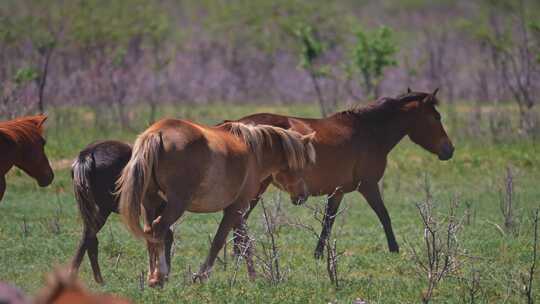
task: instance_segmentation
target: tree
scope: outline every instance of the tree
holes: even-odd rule
[[[526,133],[534,128],[534,122],[530,116],[531,110],[537,102],[536,93],[539,87],[535,84],[540,80],[540,62],[534,58],[540,55],[540,35],[536,35],[538,25],[530,19],[531,15],[527,13],[526,0],[513,1],[509,0],[487,0],[483,3],[486,7],[485,26],[476,32],[476,38],[483,44],[489,47],[491,54],[491,61],[496,72],[500,73],[503,83],[510,92],[519,109],[520,117],[520,128]]]
[[[311,26],[303,24],[298,27],[296,34],[302,46],[300,53],[300,67],[306,70],[309,75],[317,95],[322,116],[325,117],[336,107],[336,101],[332,105],[328,105],[323,95],[319,81],[328,75],[330,70],[329,66],[321,64],[318,64],[318,62],[326,50],[326,45],[317,35]]]
[[[374,31],[366,31],[359,29],[356,33],[357,40],[353,50],[353,71],[356,70],[360,73],[363,81],[363,85],[366,91],[367,95],[379,97],[379,86],[384,76],[384,71],[387,67],[396,66],[397,62],[395,56],[398,50],[396,44],[393,40],[393,34],[390,28],[383,26]]]

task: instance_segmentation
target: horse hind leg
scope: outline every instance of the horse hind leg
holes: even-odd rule
[[[174,235],[172,230],[170,229],[168,229],[165,238],[165,246],[166,262],[168,267],[168,271],[170,274],[171,268],[171,255],[172,247],[174,240]]]
[[[327,207],[326,205],[325,213],[323,218],[322,229],[317,246],[314,252],[314,258],[318,259],[322,258],[324,254],[324,249],[334,223],[337,212],[343,197],[343,192],[337,192],[328,197]]]
[[[237,258],[245,258],[248,275],[251,281],[256,278],[256,272],[253,261],[253,245],[251,240],[249,236],[245,216],[236,227],[234,232],[235,248],[235,254]]]
[[[84,225],[82,237],[78,248],[72,262],[72,272],[78,272],[81,264],[85,253],[89,254],[88,255],[93,273],[94,279],[97,283],[102,284],[104,283],[101,273],[98,258],[98,250],[99,243],[97,238],[97,234],[101,229],[106,222],[107,219],[111,212],[101,213],[100,211],[100,218],[97,223],[96,232]]]
[[[151,270],[151,276],[149,279],[149,286],[151,287],[162,286],[170,270],[170,247],[172,243],[172,232],[170,228],[183,214],[187,207],[188,200],[183,198],[190,196],[188,194],[184,194],[173,191],[169,191],[167,194],[167,204],[158,217],[154,220],[152,222],[151,228],[153,237],[158,241],[153,246],[154,269]]]
[[[247,227],[243,224],[235,227],[235,231],[233,239],[234,241],[234,251],[233,251],[236,256],[240,256],[243,248],[247,248],[245,242],[248,238],[247,239],[241,236],[247,235],[247,231],[243,231],[241,230]],[[257,196],[253,199],[250,202],[249,210],[244,214],[242,223],[247,223],[248,217],[252,211],[257,205],[262,196],[272,181],[271,176],[261,183]]]

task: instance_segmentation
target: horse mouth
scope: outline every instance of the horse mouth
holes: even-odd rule
[[[438,155],[439,160],[444,161],[450,160],[453,156],[454,152],[454,147],[450,144],[448,144],[443,146],[439,154]]]
[[[54,179],[54,173],[50,172],[52,173],[48,176],[44,178],[37,180],[39,186],[41,187],[45,187],[50,185]]]
[[[449,152],[443,152],[438,155],[439,160],[444,161],[450,160],[453,156],[453,150]]]

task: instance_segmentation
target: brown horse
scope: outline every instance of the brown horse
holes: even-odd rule
[[[71,304],[75,303],[84,304],[128,304],[132,302],[116,296],[107,294],[95,294],[90,292],[80,283],[75,275],[66,269],[59,269],[49,275],[47,281],[47,286],[43,288],[35,298],[33,303],[40,304]]]
[[[242,225],[243,214],[249,209],[250,203],[258,193],[261,182],[281,170],[298,171],[314,161],[315,156],[311,140],[313,134],[303,136],[298,133],[271,126],[251,126],[238,123],[229,123],[216,127],[209,127],[182,120],[167,119],[157,122],[140,135],[134,144],[133,153],[118,182],[120,195],[120,213],[132,234],[146,238],[149,255],[149,286],[162,285],[169,271],[164,251],[164,235],[169,228],[186,210],[202,214],[224,210],[224,215],[213,241],[208,256],[195,277],[202,280],[208,277],[218,253],[231,229]],[[160,195],[166,196],[167,203],[160,216],[155,216],[160,200]],[[139,219],[142,208],[145,230],[140,227]],[[254,269],[248,264],[249,275],[254,274]]]
[[[14,166],[18,167],[30,176],[37,180],[38,184],[42,187],[50,185],[54,178],[54,174],[44,151],[45,141],[43,137],[43,124],[47,118],[45,115],[38,115],[19,118],[8,121],[0,122],[0,151],[3,151],[0,155],[0,202],[4,194],[6,187],[5,175]]]
[[[337,113],[324,119],[310,119],[269,114],[255,114],[237,120],[244,123],[272,125],[306,134],[316,131],[316,135],[313,142],[317,156],[316,164],[299,173],[297,172],[282,172],[264,181],[261,186],[260,196],[271,182],[281,189],[290,193],[293,203],[301,204],[311,195],[328,195],[328,202],[317,247],[314,254],[316,258],[320,258],[334,222],[335,216],[344,194],[354,191],[359,191],[377,215],[384,229],[390,252],[398,252],[399,248],[394,235],[389,215],[379,192],[378,183],[384,173],[389,152],[406,136],[428,151],[438,155],[440,160],[447,160],[452,157],[454,148],[441,122],[441,116],[435,107],[438,102],[436,96],[438,89],[432,93],[408,92],[395,98],[382,98],[366,107],[360,107]],[[250,212],[257,203],[256,199],[251,205]],[[239,246],[237,238],[234,245]]]
[[[72,175],[74,191],[83,223],[83,230],[82,237],[72,262],[72,271],[77,272],[84,256],[87,252],[93,272],[95,281],[101,284],[103,280],[98,261],[98,242],[97,235],[106,222],[111,213],[118,213],[118,196],[114,195],[116,181],[131,157],[132,149],[130,145],[118,141],[109,140],[92,143],[82,150],[72,164]],[[166,257],[170,268],[170,252],[173,240],[173,234],[170,229],[165,237]],[[162,208],[164,208],[164,202],[162,202]]]

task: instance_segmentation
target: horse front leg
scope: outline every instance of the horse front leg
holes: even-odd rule
[[[344,195],[342,191],[337,191],[329,196],[327,200],[327,204],[324,215],[322,225],[322,229],[317,246],[314,252],[314,258],[318,259],[322,258],[324,254],[324,249],[327,241],[332,229],[335,220],[336,214]]]
[[[219,252],[222,248],[226,240],[227,236],[232,229],[234,227],[238,226],[241,221],[244,214],[244,208],[242,208],[241,204],[234,204],[224,209],[224,215],[218,229],[216,234],[212,242],[210,250],[208,255],[205,261],[201,266],[199,272],[195,275],[194,280],[198,279],[202,282],[208,278],[213,266],[217,256]]]
[[[390,253],[391,252],[399,252],[399,247],[396,241],[394,233],[392,228],[391,221],[390,217],[382,199],[380,193],[378,185],[376,182],[361,182],[358,188],[358,190],[364,197],[370,206],[378,217],[384,229],[386,236]]]
[[[3,197],[5,192],[6,186],[5,176],[1,176],[3,177],[0,177],[0,201],[1,201]]]

